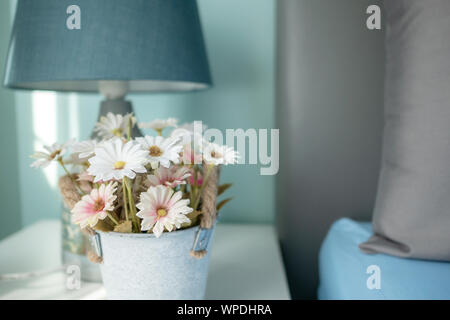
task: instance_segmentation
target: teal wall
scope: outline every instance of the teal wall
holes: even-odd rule
[[[18,156],[16,126],[16,111],[14,107],[14,93],[0,87],[0,108],[2,112],[0,119],[0,146],[1,150],[0,181],[0,197],[1,201],[0,220],[0,239],[19,229],[21,225],[21,204],[19,190],[19,182],[17,178],[19,172],[19,168],[17,162]],[[3,66],[8,48],[8,41],[10,30],[10,6],[8,1],[0,1],[0,66]]]
[[[154,118],[176,117],[183,121],[203,120],[208,126],[224,130],[228,128],[273,128],[275,124],[274,117],[274,62],[275,0],[198,0],[215,87],[207,91],[183,94],[132,95],[128,97],[133,103],[139,121],[148,121]],[[14,218],[10,212],[1,211],[0,235],[5,234],[4,226],[32,223],[40,219],[58,217],[60,210],[60,199],[57,189],[57,175],[61,173],[55,166],[43,171],[29,168],[31,161],[29,156],[37,145],[66,140],[70,137],[81,139],[87,138],[97,118],[98,107],[101,97],[97,95],[60,94],[44,92],[14,92],[1,90],[0,97],[2,104],[12,104],[15,99],[15,108],[8,106],[7,115],[0,119],[7,129],[17,132],[18,149],[7,156],[15,170],[5,170],[6,179],[2,179],[2,202],[7,202],[14,212]],[[275,208],[274,201],[275,181],[273,176],[260,176],[258,165],[241,165],[223,168],[222,182],[234,182],[234,187],[228,194],[235,198],[221,211],[222,221],[237,222],[273,222]],[[15,181],[19,173],[20,199],[9,204],[10,199],[17,198],[17,191],[7,189],[4,180]],[[8,38],[7,27],[0,30],[0,48],[4,51]],[[2,139],[1,144],[3,155],[7,146],[8,153],[17,143]],[[2,0],[1,9],[8,3]],[[9,10],[1,10],[1,16]]]

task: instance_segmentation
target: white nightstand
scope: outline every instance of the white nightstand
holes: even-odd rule
[[[251,225],[218,223],[212,249],[206,297],[212,299],[290,299],[287,281],[274,227],[270,225]],[[60,223],[56,220],[45,220],[28,227],[0,241],[0,274],[37,271],[55,268],[61,265],[60,252]],[[61,271],[47,275],[25,280],[5,281],[0,281],[0,299],[105,299],[106,295],[103,285],[96,283],[82,283],[80,290],[68,290],[66,285],[67,275]]]

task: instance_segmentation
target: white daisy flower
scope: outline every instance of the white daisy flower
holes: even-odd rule
[[[93,182],[106,181],[114,179],[119,180],[124,178],[125,176],[134,179],[137,173],[145,173],[146,171],[145,164],[148,163],[147,151],[142,149],[140,145],[133,142],[134,141],[123,142],[119,139],[115,139],[105,142],[95,149],[95,155],[89,159],[90,166],[87,171],[91,175],[95,177]]]
[[[178,122],[178,120],[174,118],[169,118],[165,120],[163,119],[156,119],[150,122],[146,123],[141,123],[140,122],[139,127],[145,129],[152,129],[161,134],[162,130],[168,127],[176,127]]]
[[[79,224],[81,228],[85,228],[87,226],[94,227],[97,223],[99,219],[102,220],[106,218],[109,212],[114,210],[113,204],[117,197],[115,193],[117,189],[117,182],[113,183],[109,183],[108,185],[102,184],[98,189],[94,188],[89,195],[84,195],[80,201],[76,203],[74,207],[71,211],[73,213],[72,220],[73,224]]]
[[[117,137],[122,137],[126,136],[128,130],[130,119],[132,127],[136,124],[136,119],[132,113],[126,114],[124,117],[120,114],[114,114],[110,112],[105,116],[102,116],[99,121],[96,125],[94,130],[102,137],[106,139]]]
[[[136,215],[142,219],[141,230],[146,231],[152,229],[156,237],[159,237],[165,229],[170,232],[174,229],[174,225],[178,229],[184,223],[190,222],[189,218],[185,215],[193,211],[193,208],[188,207],[189,199],[182,199],[182,191],[175,192],[169,187],[160,185],[155,187],[151,186],[146,192],[141,193],[140,198],[140,202],[135,206],[140,210]]]
[[[73,147],[72,145],[72,150],[73,152],[78,154],[79,158],[85,159],[90,157],[90,156],[94,155],[95,151],[95,148],[100,144],[95,140],[85,140],[87,141],[82,141],[74,143]]]
[[[68,158],[65,159],[64,164],[69,164],[75,166],[87,166],[89,165],[88,160],[88,158],[80,158],[79,153],[71,153]]]
[[[180,156],[179,154],[182,150],[182,146],[178,145],[178,140],[171,138],[164,138],[161,136],[152,137],[154,136],[136,137],[136,141],[141,145],[143,149],[147,150],[147,155],[152,168],[157,168],[159,164],[169,169],[171,160],[174,164],[178,164]]]
[[[161,167],[156,170],[154,175],[147,175],[151,186],[164,185],[173,188],[181,184],[186,184],[185,178],[186,179],[191,176],[189,168],[185,167],[179,167],[173,166],[169,169]]]
[[[227,146],[222,146],[215,143],[205,143],[203,150],[203,159],[207,164],[216,165],[222,165],[235,164],[239,157],[238,153],[231,148]]]
[[[63,144],[54,143],[50,146],[42,146],[46,151],[37,152],[29,157],[36,159],[31,165],[31,167],[38,168],[44,168],[48,166],[52,161],[57,160],[64,155],[68,148],[74,143],[74,139],[72,139]]]

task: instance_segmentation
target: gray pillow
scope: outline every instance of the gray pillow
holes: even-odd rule
[[[450,260],[450,0],[389,0],[384,2],[384,17],[386,25],[385,121],[382,164],[373,221],[374,235],[366,242],[360,245],[361,249],[368,253],[380,252],[403,257],[443,260]]]

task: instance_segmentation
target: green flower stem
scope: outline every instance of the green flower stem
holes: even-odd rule
[[[194,185],[190,184],[189,183],[190,187],[190,203],[192,204],[194,201],[195,194]]]
[[[131,188],[128,188],[129,196],[130,209],[132,216],[132,218],[135,224],[137,232],[141,231],[140,230],[140,223],[136,215],[136,213],[137,213],[135,208],[134,199],[132,195],[132,191]]]
[[[194,172],[194,183],[195,184],[191,185],[191,196],[190,203],[193,204],[197,194],[198,190],[198,180],[197,182],[198,174],[198,166],[196,165],[193,166]]]
[[[136,215],[136,208],[134,203],[134,199],[132,193],[132,187],[130,181],[125,176],[124,179],[126,185],[128,196],[129,207],[131,215],[131,217],[137,231],[138,233],[140,230],[140,223]]]
[[[129,119],[127,134],[127,139],[130,141],[132,137],[132,128],[133,124],[132,126],[133,121],[131,116]]]
[[[194,184],[196,188],[198,185],[198,167],[196,164],[194,167]]]
[[[74,179],[72,175],[68,170],[64,164],[62,157],[59,157],[57,160],[58,162],[61,166],[65,172],[71,180],[72,182],[75,186],[78,192],[82,195],[85,193],[81,190],[81,189],[77,182]]]
[[[123,180],[122,184],[123,198],[123,204],[125,211],[125,216],[127,222],[129,220],[128,213],[127,200],[126,183],[125,181],[126,177],[124,177]]]
[[[119,225],[119,224],[115,218],[109,213],[107,213],[107,216],[116,224],[114,225]]]
[[[197,210],[198,204],[199,206],[200,199],[206,184],[214,166],[214,165],[210,164],[212,165],[208,165],[206,169],[206,174],[204,177],[200,190],[197,195],[196,199],[192,208],[195,210]]]

